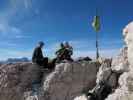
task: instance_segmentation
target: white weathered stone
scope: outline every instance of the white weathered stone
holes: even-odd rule
[[[43,92],[44,94],[42,98],[43,98],[42,100],[73,100],[74,98],[75,97],[83,93],[82,92],[82,91],[87,88],[93,88],[95,86],[96,76],[97,71],[96,68],[96,63],[94,62],[85,62],[77,63],[79,62],[75,62],[71,63],[64,63],[57,65],[55,71],[53,72],[47,77],[45,83],[44,81]]]
[[[105,81],[110,77],[111,73],[111,67],[106,64],[108,63],[104,63],[104,65],[103,63],[99,69],[98,73],[97,74],[97,78],[96,83],[99,84],[101,80],[102,81]]]
[[[114,93],[108,96],[109,97],[105,100],[133,100],[133,22],[130,23],[125,27],[123,31],[124,37],[124,39],[128,48],[127,51],[127,53],[128,63],[126,67],[129,67],[129,72],[126,72],[121,75],[119,79],[119,83],[120,85],[118,89],[116,89]]]
[[[114,93],[108,96],[108,98],[104,100],[133,100],[133,93],[129,93],[128,91],[125,91],[121,89],[116,89]]]
[[[38,97],[33,96],[26,91],[31,91],[32,82],[38,79],[39,76],[38,75],[40,72],[40,67],[34,64],[28,63],[6,64],[1,66],[0,69],[0,100],[34,100],[39,98],[39,100],[73,100],[75,96],[82,94],[82,91],[87,88],[93,88],[94,84],[95,85],[97,69],[96,68],[96,63],[94,62],[89,62],[81,61],[83,62],[64,63],[57,65],[54,71],[50,74],[46,72],[44,72],[44,78],[43,77],[44,82],[43,87],[40,89],[43,91],[39,91],[39,93]],[[45,76],[49,75],[46,78]]]
[[[77,97],[73,99],[75,100],[88,100],[88,98],[84,95],[80,96]]]
[[[127,51],[127,47],[124,47],[124,48],[120,50],[120,54],[112,60],[112,66],[111,67],[113,71],[119,73],[128,72],[129,70],[128,64]]]
[[[104,62],[99,69],[98,73],[97,74],[97,78],[96,83],[98,84],[101,82],[99,81],[104,81],[113,88],[115,88],[117,83],[117,77],[116,73],[112,72],[111,66],[110,62],[111,64],[111,60],[105,60]]]
[[[124,29],[123,32],[125,39],[126,45],[127,43],[128,51],[128,60],[130,64],[130,68],[132,71],[133,67],[133,22],[129,23]]]
[[[38,100],[38,96],[36,95],[34,96],[30,96],[25,99],[26,100]]]
[[[123,74],[122,74],[120,78],[119,79],[119,83],[121,87],[122,90],[130,92],[133,92],[133,72],[127,72]]]
[[[38,78],[39,80],[40,69],[41,71],[40,67],[35,64],[29,63],[18,63],[14,64],[5,64],[0,67],[0,100],[19,100],[23,99],[23,94],[26,90],[27,91],[31,90],[32,86],[32,82],[37,80]]]

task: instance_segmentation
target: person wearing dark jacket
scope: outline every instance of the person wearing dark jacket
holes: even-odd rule
[[[35,69],[33,65],[32,69],[32,73],[33,73],[35,74],[31,76],[33,76],[32,83],[32,95],[34,95],[38,94],[38,90],[40,87],[43,79],[44,69],[47,68],[48,70],[48,58],[43,56],[42,47],[43,49],[44,43],[41,41],[40,41],[35,49],[34,49],[32,57],[32,62],[40,66],[36,66],[38,67],[36,68]]]
[[[60,49],[57,50],[55,54],[56,54],[57,58],[57,61],[55,62],[61,62],[59,61],[64,60],[64,54],[65,48],[63,43],[60,44]]]
[[[72,61],[74,60],[70,57],[73,55],[73,50],[72,45],[71,47],[67,41],[65,44],[65,51],[64,56],[65,54],[65,59],[70,60],[68,61]]]
[[[42,49],[44,45],[45,44],[41,41],[40,41],[37,46],[34,50],[32,58],[32,62],[38,64],[38,65],[47,67],[48,63],[48,58],[43,56]]]

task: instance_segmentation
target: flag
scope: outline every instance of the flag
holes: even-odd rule
[[[96,32],[100,31],[100,16],[94,16],[93,23],[92,21],[92,26]]]

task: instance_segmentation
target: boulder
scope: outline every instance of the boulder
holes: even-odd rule
[[[73,99],[75,100],[88,100],[88,98],[84,95],[80,95],[82,96],[77,96],[77,97]]]
[[[5,64],[0,67],[0,100],[22,100],[24,96],[23,97],[24,92],[29,91],[32,89],[32,85],[33,81],[37,81],[39,79],[41,70],[40,66],[36,65],[37,64],[27,63],[17,63],[15,64]]]
[[[38,65],[30,63],[23,63],[9,64],[5,64],[0,66],[0,100],[33,100],[37,99],[42,100],[71,100],[76,96],[80,95],[86,89],[90,89],[94,87],[95,85],[97,69],[96,64],[95,62],[91,62],[83,61],[81,62],[69,62],[58,64],[55,69],[52,73],[47,72],[49,71],[44,71],[43,77],[42,80],[42,87],[38,90],[39,95],[32,95],[32,88],[33,82],[39,79],[39,75],[41,71],[41,69]]]
[[[124,47],[120,50],[120,54],[117,56],[112,60],[112,64],[111,69],[115,72],[119,73],[128,72],[129,70],[128,63],[127,50],[128,48],[127,47]]]
[[[103,63],[100,67],[98,73],[97,74],[97,78],[96,83],[99,84],[101,80],[102,81],[105,81],[110,77],[111,73],[111,65],[110,67],[107,63]]]
[[[18,91],[20,87],[21,79],[23,77],[24,78],[27,76],[23,76],[22,77],[22,73],[26,71],[26,70],[30,64],[28,63],[24,64],[26,63],[21,64],[17,63],[18,64],[5,64],[0,67],[0,96],[1,100],[10,100],[8,99],[13,100],[18,100],[19,97],[19,99],[23,96],[21,96],[22,94]]]
[[[130,93],[126,91],[124,91],[119,88],[117,89],[116,90],[113,94],[109,95],[107,99],[104,100],[133,100],[133,93]]]
[[[132,53],[133,49],[133,22],[130,23],[125,27],[123,31],[124,39],[128,48],[128,52],[127,50],[128,56],[128,61],[130,65],[129,68],[130,66],[130,70],[132,70],[133,68],[133,51]]]
[[[96,76],[97,71],[96,64],[95,62],[89,62],[83,61],[85,62],[80,62],[64,63],[57,65],[54,72],[53,72],[48,76],[44,82],[41,100],[73,100],[74,98],[75,97],[81,94],[86,89],[90,89],[94,87],[95,86]]]
[[[123,31],[124,39],[125,42],[127,47],[127,58],[125,59],[124,57],[122,58],[126,60],[128,60],[128,64],[127,64],[124,66],[123,67],[124,69],[129,68],[129,71],[125,72],[120,76],[119,81],[119,85],[120,85],[118,89],[116,89],[114,93],[108,96],[109,97],[105,100],[133,100],[133,51],[132,53],[133,49],[133,22],[130,23],[125,27]],[[124,61],[123,62],[124,64]]]
[[[113,60],[105,59],[101,66],[100,67],[98,72],[97,75],[96,83],[98,84],[102,81],[104,81],[110,86],[113,88],[116,88],[117,82],[117,73],[113,72],[111,66],[111,61]]]

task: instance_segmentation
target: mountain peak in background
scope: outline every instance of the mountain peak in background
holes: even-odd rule
[[[30,61],[27,57],[23,57],[21,58],[8,58],[8,59],[4,61],[0,61],[1,64],[14,63],[25,62],[29,62]]]

